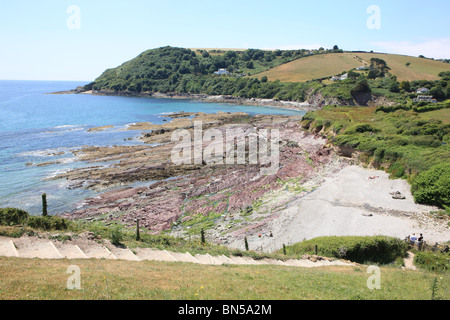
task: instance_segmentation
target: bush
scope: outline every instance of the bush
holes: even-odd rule
[[[60,217],[50,216],[29,216],[28,219],[27,224],[30,228],[46,230],[46,231],[53,230],[66,230],[69,226],[69,222],[65,219]]]
[[[450,164],[448,163],[434,165],[430,170],[421,173],[416,177],[412,183],[411,189],[415,202],[423,204],[436,205],[442,208],[445,206],[450,206]]]
[[[415,254],[414,259],[414,264],[419,267],[422,268],[433,271],[446,271],[449,269],[450,261],[450,253],[433,252],[425,251],[420,251]]]
[[[372,125],[368,124],[359,124],[354,126],[353,126],[345,131],[345,134],[364,133],[367,132],[375,133],[381,131],[378,129],[373,127]]]
[[[114,245],[120,245],[123,238],[122,232],[119,227],[116,227],[111,230],[111,243]]]
[[[332,237],[321,237],[298,243],[291,246],[287,247],[287,253],[301,255],[307,253],[311,254],[314,253],[314,246],[317,245],[319,255],[344,259],[359,263],[373,262],[374,263],[390,263],[396,260],[397,258],[406,256],[406,252],[408,248],[406,243],[399,239],[385,236],[366,237],[358,236],[349,236],[339,237],[336,236]]]
[[[7,225],[5,226],[15,225],[26,224],[27,221],[29,216],[27,212],[23,210],[15,208],[0,208],[0,225]]]
[[[29,215],[26,211],[20,209],[14,208],[0,208],[0,225],[12,226],[13,225],[24,225],[32,228],[46,230],[66,230],[69,226],[69,221],[63,218],[54,216],[33,216]]]

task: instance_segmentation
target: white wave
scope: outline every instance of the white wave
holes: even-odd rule
[[[61,147],[60,148],[48,149],[30,151],[26,151],[18,154],[18,156],[29,157],[49,157],[61,155],[66,153],[69,152],[73,148]]]
[[[86,125],[63,125],[54,127],[55,129],[59,129],[63,128],[61,129],[68,128],[76,128],[83,127]]]

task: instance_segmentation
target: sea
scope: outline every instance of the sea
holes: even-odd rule
[[[184,100],[138,97],[100,96],[85,94],[48,94],[55,92],[69,90],[87,84],[87,82],[63,81],[22,81],[0,80],[0,208],[11,207],[22,209],[33,215],[41,214],[42,206],[41,199],[42,193],[47,193],[48,213],[55,215],[72,212],[82,204],[84,199],[98,195],[95,191],[84,189],[70,189],[65,179],[50,179],[58,174],[74,168],[91,166],[96,164],[77,161],[72,152],[85,146],[142,145],[138,138],[141,132],[134,130],[127,130],[127,125],[139,122],[151,122],[158,125],[166,121],[170,121],[169,114],[179,112],[194,112],[215,113],[219,111],[228,112],[245,112],[252,115],[263,114],[303,115],[304,111],[291,110],[272,107],[234,105],[223,103],[207,103],[189,100]],[[114,127],[99,131],[87,131],[91,128],[106,125]]]

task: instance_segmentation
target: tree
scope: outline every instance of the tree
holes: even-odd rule
[[[389,88],[389,91],[392,92],[396,93],[400,92],[400,88],[399,87],[398,82],[395,81],[394,83],[393,81]]]
[[[409,63],[408,61],[405,65],[408,67],[411,65],[410,61]]]
[[[267,76],[263,76],[261,79],[261,82],[266,83],[268,81],[268,77]]]
[[[339,48],[337,45],[334,45],[333,47],[333,51],[334,49],[335,51],[340,49]]]
[[[248,240],[247,242],[247,237],[245,237],[244,240],[245,248],[247,252],[249,249]]]
[[[351,92],[352,96],[362,93],[370,93],[371,91],[367,80],[365,79],[364,79],[360,81],[352,88]]]
[[[202,54],[202,57],[205,58],[209,58],[210,56],[209,52],[208,51],[204,51]]]
[[[351,70],[351,71],[348,72],[348,78],[353,79],[357,79],[360,75],[360,74],[356,72]]]
[[[441,86],[436,86],[438,87],[433,87],[429,92],[435,99],[440,100],[444,100],[446,98],[446,94]]]
[[[400,85],[400,89],[401,89],[407,92],[411,92],[411,85],[409,81],[402,81]]]

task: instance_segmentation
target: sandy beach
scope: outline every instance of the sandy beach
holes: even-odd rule
[[[446,221],[430,217],[429,212],[437,208],[415,204],[408,183],[400,179],[393,180],[383,171],[367,169],[357,165],[349,165],[334,173],[329,173],[315,190],[298,199],[287,202],[284,208],[271,213],[277,217],[268,220],[262,229],[255,229],[253,234],[247,236],[249,244],[253,249],[268,252],[279,250],[284,244],[288,245],[321,236],[366,236],[383,235],[397,237],[402,239],[409,235],[423,233],[425,241],[432,245],[436,242],[442,243],[450,240],[450,231]],[[238,237],[230,246],[243,249],[243,240]],[[398,190],[406,199],[394,199],[391,193]],[[282,197],[281,193],[273,195],[273,202]],[[271,231],[274,237],[266,237]]]

